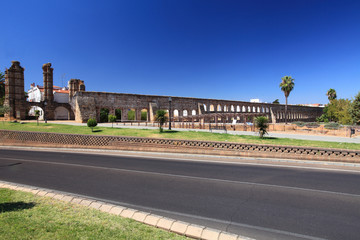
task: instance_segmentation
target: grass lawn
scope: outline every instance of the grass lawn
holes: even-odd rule
[[[44,197],[40,197],[29,193],[0,188],[0,239],[98,239],[140,239],[188,239],[185,237],[181,236],[139,223],[133,220],[128,219],[94,210],[73,204],[63,202]]]
[[[140,129],[110,128],[111,127],[95,127],[92,133],[91,129],[85,126],[77,126],[46,123],[39,123],[38,127],[36,123],[25,123],[23,124],[17,123],[4,122],[0,124],[0,129],[23,131],[57,132],[60,133],[85,134],[90,135],[105,135],[128,136],[159,138],[166,138],[181,139],[194,140],[219,141],[266,144],[296,146],[302,146],[317,147],[330,148],[347,149],[360,150],[360,144],[354,143],[342,143],[334,142],[316,141],[281,138],[274,138],[266,137],[262,139],[256,136],[238,135],[205,132],[183,131],[165,131],[160,134],[158,130]]]

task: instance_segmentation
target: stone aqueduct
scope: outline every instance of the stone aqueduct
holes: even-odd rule
[[[169,96],[161,96],[117,93],[85,91],[85,87],[84,82],[78,79],[71,79],[69,82],[69,103],[58,103],[54,101],[53,92],[53,69],[49,63],[43,65],[44,94],[43,101],[36,103],[26,101],[24,94],[24,70],[18,61],[12,61],[11,67],[5,70],[5,104],[11,107],[7,116],[11,119],[25,119],[27,111],[33,106],[39,106],[44,109],[48,120],[54,119],[54,113],[57,107],[63,107],[69,110],[69,119],[79,122],[85,122],[92,117],[96,117],[99,122],[100,118],[100,110],[104,108],[108,109],[110,114],[115,114],[116,109],[121,110],[121,121],[128,121],[128,113],[130,110],[135,111],[135,121],[141,121],[141,111],[147,111],[147,121],[153,121],[155,114],[158,109],[171,110],[172,120],[177,121],[208,122],[214,122],[229,123],[236,119],[240,122],[248,122],[252,117],[262,115],[268,117],[272,123],[281,122],[285,122],[285,105],[264,103],[255,103],[239,101],[178,97],[171,96],[171,104],[169,101]],[[322,114],[322,109],[318,107],[297,106],[289,105],[287,112],[287,118],[289,122],[294,121],[313,121]]]

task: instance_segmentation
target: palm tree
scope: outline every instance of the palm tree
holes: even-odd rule
[[[163,132],[163,127],[162,129],[163,124],[167,121],[167,115],[166,117],[167,112],[164,110],[158,110],[156,113],[155,119],[157,120],[155,121],[158,121],[160,126],[159,127],[160,132]]]
[[[286,76],[282,77],[282,82],[280,83],[280,87],[281,89],[284,93],[286,99],[285,112],[285,124],[287,124],[287,113],[288,97],[290,93],[293,89],[295,84],[294,83],[295,78],[294,80],[291,76]]]
[[[337,96],[337,95],[335,90],[331,88],[327,91],[327,92],[326,94],[330,102],[338,97]]]

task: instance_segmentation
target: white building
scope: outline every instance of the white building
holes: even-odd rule
[[[40,102],[44,100],[44,87],[42,86],[36,85],[33,83],[28,91],[28,101],[31,102]],[[67,87],[63,87],[63,88],[57,86],[53,86],[53,89],[54,101],[60,103],[68,103],[69,101],[69,91]]]
[[[253,103],[261,103],[260,99],[250,99],[250,102]]]
[[[44,100],[44,88],[43,86],[35,85],[35,83],[34,83],[30,85],[30,89],[28,91],[28,101],[31,102],[40,102]],[[53,86],[53,88],[54,102],[63,103],[68,103],[69,101],[69,91],[67,87],[63,87],[63,88],[57,86]],[[59,119],[67,120],[68,118],[68,111],[62,107],[58,107],[60,108],[55,112],[55,119]],[[43,120],[43,109],[39,107],[35,106],[31,108],[29,112],[29,116],[35,116],[35,111],[39,109],[40,113],[39,120]]]

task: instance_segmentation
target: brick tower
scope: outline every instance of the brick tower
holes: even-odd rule
[[[45,65],[44,63],[42,67],[43,71],[44,90],[44,101],[46,101],[48,105],[52,104],[53,100],[54,100],[53,89],[53,68],[51,68],[51,63],[46,63]]]
[[[12,64],[10,68],[5,70],[5,99],[4,104],[10,107],[10,112],[4,116],[7,117],[11,120],[18,119],[25,119],[25,101],[26,101],[25,97],[24,88],[24,68],[20,67],[20,62],[16,61],[12,61]]]

